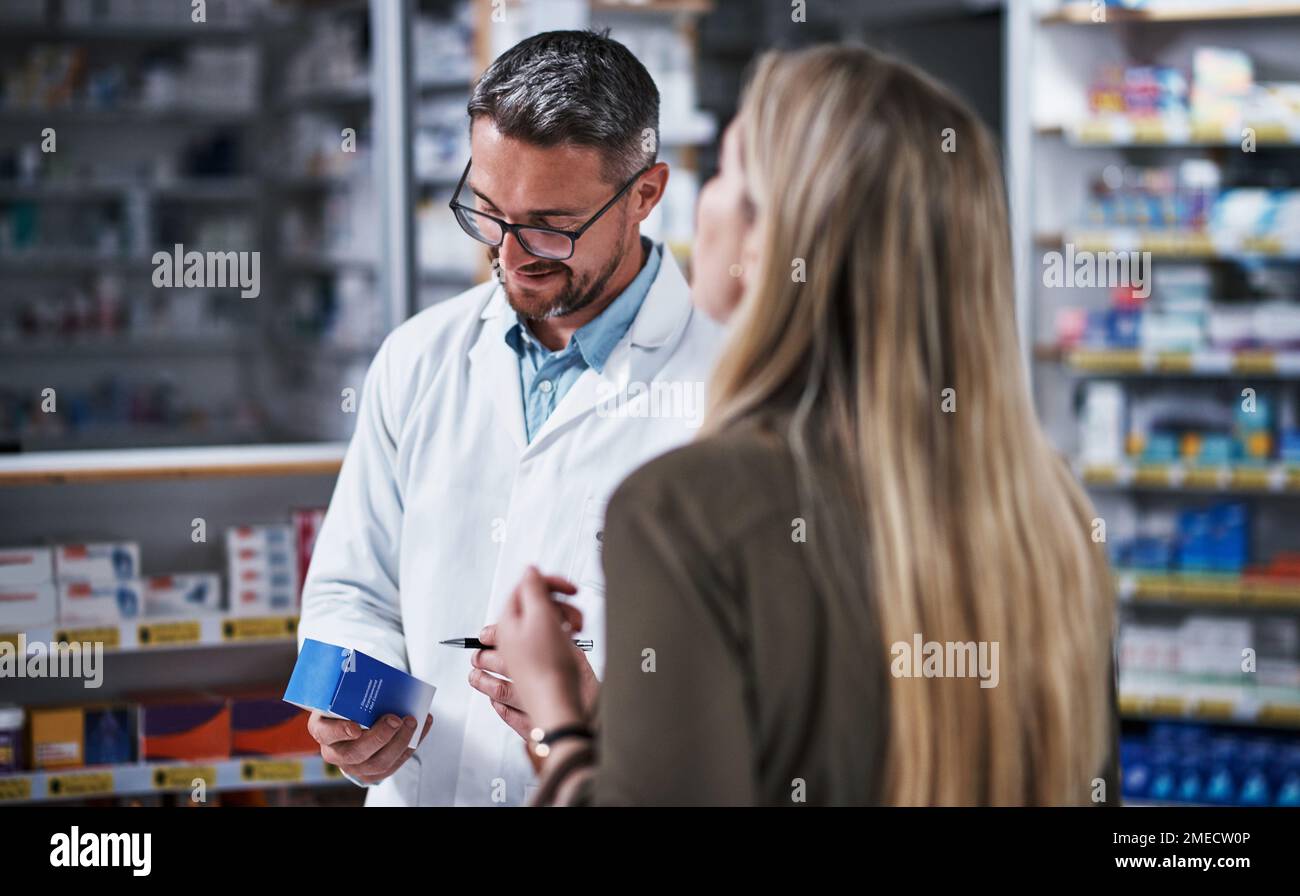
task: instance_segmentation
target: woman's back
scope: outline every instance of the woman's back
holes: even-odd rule
[[[819,536],[801,502],[793,460],[782,439],[770,430],[749,424],[679,449],[646,465],[626,481],[610,503],[604,535],[608,650],[600,716],[600,770],[593,795],[599,803],[674,804],[870,804],[878,801],[888,662],[873,633],[860,631],[842,610],[846,602],[820,596],[808,543]],[[822,460],[816,472],[831,482],[839,477],[832,464]],[[864,582],[861,602],[870,601]]]

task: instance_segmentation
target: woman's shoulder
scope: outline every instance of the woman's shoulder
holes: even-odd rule
[[[608,517],[633,516],[693,530],[693,534],[706,543],[720,544],[758,520],[787,510],[797,502],[796,476],[793,458],[785,438],[774,428],[760,423],[747,423],[701,438],[663,454],[634,471],[615,492],[609,506]]]

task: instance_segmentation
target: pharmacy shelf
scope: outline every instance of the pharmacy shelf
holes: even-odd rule
[[[1091,486],[1141,490],[1291,495],[1300,495],[1300,464],[1273,463],[1254,465],[1230,465],[1190,466],[1179,463],[1146,464],[1131,462],[1105,464],[1077,464],[1076,468],[1084,481]]]
[[[1174,604],[1190,607],[1219,607],[1276,610],[1300,610],[1300,581],[1265,577],[1245,577],[1233,574],[1169,573],[1139,570],[1116,570],[1115,578],[1120,599],[1131,604]]]
[[[1121,148],[1126,147],[1240,147],[1242,140],[1242,130],[1249,127],[1254,133],[1256,146],[1287,147],[1300,147],[1300,122],[1246,122],[1234,124],[1205,123],[1176,119],[1134,119],[1113,116],[1087,119],[1063,126],[1050,125],[1037,128],[1035,132],[1044,137],[1064,137],[1070,144],[1083,147]]]
[[[0,199],[12,200],[102,201],[106,199],[119,199],[132,192],[139,191],[155,199],[174,201],[220,202],[245,202],[257,197],[255,182],[247,178],[195,178],[165,184],[134,181],[50,181],[27,184],[11,182],[0,182]]]
[[[347,444],[341,442],[278,445],[226,445],[195,447],[41,452],[0,457],[0,486],[232,477],[337,475]]]
[[[1106,7],[1106,24],[1215,21],[1288,18],[1300,16],[1300,3],[1274,2],[1239,2],[1216,5],[1188,4],[1183,7],[1168,5],[1147,9],[1128,10],[1110,6]],[[1042,16],[1039,20],[1044,24],[1068,24],[1097,25],[1093,18],[1093,4],[1086,2],[1076,2]]]
[[[144,618],[109,624],[85,625],[35,626],[22,633],[0,633],[0,641],[19,647],[23,645],[64,643],[71,644],[102,644],[105,651],[114,653],[153,652],[164,650],[207,648],[228,648],[280,642],[296,645],[298,615],[232,616],[214,613],[195,617]]]
[[[336,767],[324,762],[318,754],[292,754],[283,756],[235,758],[190,762],[157,762],[135,763],[67,770],[0,775],[0,803],[38,802],[168,793],[188,793],[194,790],[196,779],[203,779],[207,793],[227,792],[275,787],[328,786],[350,784]]]
[[[125,107],[109,109],[88,109],[57,107],[45,109],[8,107],[0,109],[0,122],[111,126],[139,124],[169,124],[202,126],[221,125],[242,125],[251,123],[255,115],[254,110],[234,109],[225,110],[211,109]]]
[[[1034,238],[1038,246],[1060,248],[1070,243],[1076,252],[1148,252],[1157,257],[1214,261],[1257,260],[1300,261],[1300,251],[1289,247],[1276,237],[1249,237],[1229,242],[1202,231],[1158,230],[1134,230],[1070,231],[1060,234],[1043,233]]]
[[[1121,717],[1134,720],[1187,719],[1218,723],[1289,729],[1300,727],[1300,694],[1293,689],[1277,688],[1247,688],[1228,685],[1210,685],[1164,688],[1127,680],[1121,675],[1118,704]]]
[[[137,360],[143,363],[154,363],[161,356],[231,356],[253,351],[254,345],[246,341],[200,337],[188,338],[139,337],[128,334],[66,339],[30,339],[17,343],[0,340],[0,349],[7,357],[38,358],[55,357],[59,358],[101,356]]]
[[[1289,351],[1208,349],[1193,351],[1155,351],[1136,349],[1076,348],[1061,353],[1064,362],[1077,373],[1091,375],[1147,375],[1205,377],[1260,376],[1283,378],[1300,377],[1300,352]],[[1038,356],[1045,360],[1052,348],[1046,347]]]
[[[172,25],[160,25],[151,23],[127,24],[108,21],[100,23],[5,23],[0,38],[6,41],[39,41],[43,43],[62,41],[94,42],[145,43],[160,41],[216,41],[249,40],[259,36],[262,32],[251,23],[183,22]]]

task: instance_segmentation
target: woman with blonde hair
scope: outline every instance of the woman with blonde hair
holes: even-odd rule
[[[604,534],[607,657],[596,722],[584,708],[569,630],[550,593],[568,586],[530,569],[493,633],[515,693],[536,727],[541,803],[648,804],[1087,804],[1117,800],[1111,643],[1114,596],[1103,554],[1089,536],[1094,511],[1037,424],[1017,345],[1008,225],[998,154],[985,129],[958,99],[910,66],[861,48],[827,46],[762,58],[724,139],[720,170],[701,192],[692,300],[729,327],[729,340],[709,387],[708,419],[697,441],[648,464],[628,478],[609,503]]]

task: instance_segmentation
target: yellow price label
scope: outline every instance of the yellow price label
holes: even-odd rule
[[[1150,701],[1150,711],[1153,715],[1162,716],[1179,716],[1183,714],[1186,706],[1184,698],[1173,696],[1157,696]]]
[[[21,801],[30,800],[32,792],[31,777],[25,776],[0,777],[0,802],[11,801]]]
[[[240,770],[241,780],[248,782],[297,782],[303,780],[303,763],[298,760],[267,760],[255,759],[242,761]]]
[[[201,623],[196,620],[177,620],[146,623],[139,624],[137,631],[138,642],[142,647],[155,646],[172,646],[198,643],[201,639]]]
[[[1209,467],[1194,467],[1187,470],[1184,481],[1188,487],[1199,488],[1218,488],[1220,481],[1220,472],[1217,468]]]
[[[1136,470],[1135,481],[1139,484],[1145,486],[1167,487],[1170,483],[1170,469],[1163,465],[1142,465]]]
[[[1274,122],[1247,125],[1255,132],[1256,143],[1285,143],[1290,141],[1290,136],[1286,127],[1282,124]]]
[[[1178,373],[1189,373],[1193,371],[1193,356],[1187,352],[1160,352],[1156,360],[1156,366],[1161,372]]]
[[[155,789],[162,790],[187,790],[194,787],[196,779],[202,779],[209,788],[216,784],[217,771],[214,765],[179,765],[175,766],[163,766],[153,769],[152,782]]]
[[[236,641],[286,639],[295,637],[297,628],[297,618],[290,616],[277,616],[273,617],[253,617],[229,619],[222,623],[222,636],[224,641]]]
[[[114,778],[111,772],[95,772],[66,773],[46,776],[46,793],[51,797],[81,797],[111,795],[114,791]]]
[[[1277,365],[1274,353],[1265,351],[1244,351],[1236,354],[1233,359],[1233,370],[1238,373],[1252,373],[1271,374],[1277,372]]]
[[[1232,486],[1237,489],[1250,490],[1268,490],[1270,483],[1270,475],[1268,470],[1262,469],[1240,468],[1234,470],[1232,474]]]
[[[1234,703],[1229,700],[1202,699],[1197,702],[1194,712],[1198,717],[1213,719],[1231,719],[1234,713]]]
[[[116,649],[120,646],[121,640],[120,629],[115,626],[99,626],[83,628],[56,630],[54,638],[55,642],[68,643],[83,642],[102,643],[105,649]]]
[[[1139,121],[1134,123],[1133,134],[1133,141],[1137,143],[1166,143],[1168,138],[1166,130],[1162,122],[1156,121]]]
[[[1113,464],[1087,467],[1083,472],[1083,478],[1088,482],[1104,484],[1114,483],[1118,478],[1118,470]]]
[[[1146,707],[1146,700],[1140,697],[1133,695],[1121,695],[1118,700],[1119,711],[1122,715],[1131,716],[1143,715]]]
[[[1300,726],[1300,705],[1292,704],[1265,704],[1259,709],[1258,718],[1261,722],[1291,726]]]
[[[1107,143],[1113,141],[1113,132],[1108,122],[1104,121],[1095,120],[1086,122],[1079,127],[1078,138],[1081,142],[1094,143]]]

